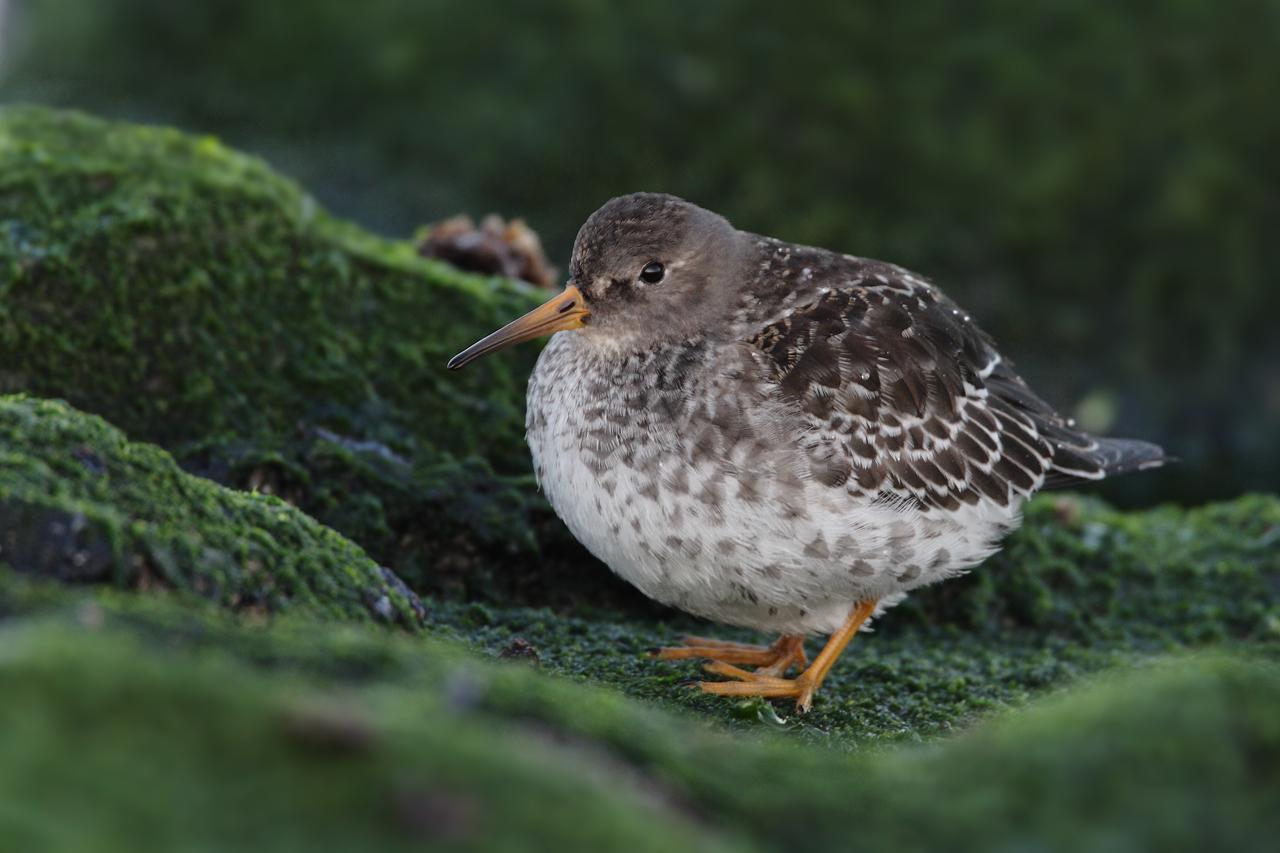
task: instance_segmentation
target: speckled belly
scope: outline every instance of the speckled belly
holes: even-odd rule
[[[909,589],[952,575],[986,557],[1011,518],[982,517],[980,508],[968,519],[904,512],[812,480],[800,448],[789,440],[784,413],[759,412],[762,425],[733,422],[744,417],[724,390],[680,387],[667,399],[654,365],[627,365],[620,371],[604,369],[561,333],[545,349],[529,386],[528,438],[541,488],[575,537],[611,569],[653,599],[699,616],[730,624],[789,633],[829,632],[837,627],[854,603],[871,598],[893,601]],[[642,389],[617,381],[618,374],[649,379]]]

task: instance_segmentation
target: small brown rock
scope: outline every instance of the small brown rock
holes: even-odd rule
[[[557,284],[557,270],[549,262],[537,234],[520,218],[507,221],[492,213],[477,226],[468,216],[457,216],[428,227],[426,235],[417,247],[420,255],[445,261],[463,270],[524,280],[541,287],[552,288]]]

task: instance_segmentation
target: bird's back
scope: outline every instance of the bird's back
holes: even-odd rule
[[[1168,461],[1161,448],[1145,441],[1091,437],[1037,396],[969,315],[923,278],[890,264],[760,238],[763,286],[741,308],[738,333],[762,355],[762,371],[773,380],[773,392],[800,413],[816,477],[871,494],[943,512],[991,501],[1003,506],[1041,490],[1158,466]]]

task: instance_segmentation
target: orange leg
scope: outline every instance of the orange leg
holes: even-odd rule
[[[842,626],[832,635],[813,663],[794,679],[781,678],[777,674],[763,670],[749,671],[733,666],[732,662],[719,659],[704,666],[708,672],[736,679],[728,682],[701,682],[699,686],[705,692],[726,696],[759,696],[767,698],[795,698],[798,712],[803,713],[811,708],[813,696],[833,665],[853,637],[874,611],[877,602],[869,601],[855,606]]]
[[[755,673],[776,678],[784,674],[793,664],[802,668],[809,663],[803,647],[803,637],[796,635],[783,635],[769,647],[724,641],[692,636],[685,637],[682,646],[656,649],[650,652],[651,657],[661,660],[676,660],[696,658],[708,659],[728,664],[750,665],[758,667]]]

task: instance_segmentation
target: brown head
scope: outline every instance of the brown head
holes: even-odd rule
[[[449,369],[459,368],[484,355],[521,342],[560,331],[573,330],[601,342],[624,342],[635,349],[704,332],[732,310],[750,242],[721,216],[667,194],[637,193],[612,199],[595,212],[580,229],[571,257],[571,277],[566,289],[536,309],[472,345],[449,361]]]

